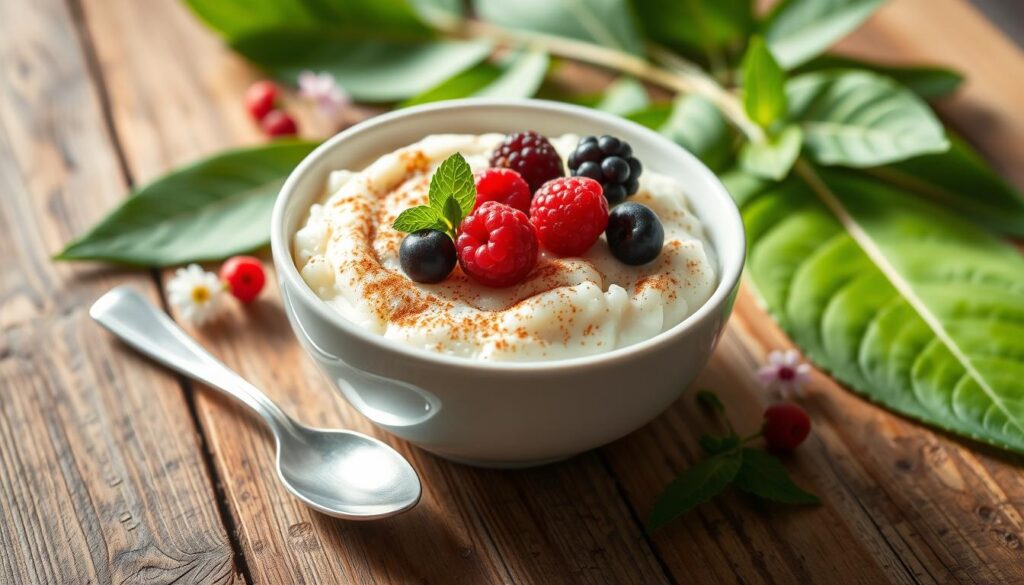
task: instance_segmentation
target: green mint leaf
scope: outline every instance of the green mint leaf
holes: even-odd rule
[[[460,208],[460,216],[457,221],[452,221],[453,226],[458,226],[462,218],[469,214],[475,205],[476,189],[472,171],[468,163],[461,154],[455,153],[442,162],[431,178],[429,190],[429,205],[444,217],[446,202],[449,198],[454,198]]]
[[[464,215],[463,214],[459,202],[453,197],[449,197],[445,202],[442,214],[446,221],[451,225],[452,230],[451,234],[454,240],[454,233],[458,228]]]
[[[735,485],[742,490],[764,499],[776,502],[794,504],[820,504],[818,497],[802,489],[793,482],[784,466],[775,457],[761,450],[745,447],[742,451],[742,462],[734,480]]]
[[[725,410],[725,406],[724,405],[715,393],[709,390],[701,390],[696,393],[695,397],[699,406],[724,414]]]
[[[785,74],[774,58],[761,37],[755,36],[751,40],[743,61],[742,69],[743,85],[743,100],[744,108],[749,116],[763,127],[767,127],[787,114],[787,99],[785,89]]]
[[[425,229],[436,229],[442,231],[448,232],[449,228],[443,215],[433,208],[428,206],[417,206],[403,211],[395,220],[392,225],[393,228],[401,232],[410,233]]]
[[[704,460],[679,474],[665,489],[655,503],[646,524],[648,532],[653,532],[678,516],[707,501],[719,493],[733,481],[742,464],[742,450],[733,450]]]
[[[795,67],[820,54],[837,41],[855,29],[883,4],[884,0],[783,0],[770,12],[762,27],[772,52],[781,65],[787,69]]]
[[[707,454],[712,455],[716,455],[734,449],[740,445],[740,437],[734,433],[722,436],[706,434],[700,436],[698,442]]]
[[[763,142],[750,142],[745,144],[740,153],[740,161],[744,170],[754,175],[765,179],[780,180],[787,175],[798,157],[803,139],[803,134],[799,126],[787,126],[778,136],[772,137]]]

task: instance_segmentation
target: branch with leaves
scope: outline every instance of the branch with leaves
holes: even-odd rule
[[[926,102],[953,92],[962,80],[957,73],[938,67],[890,67],[827,54],[828,47],[860,25],[882,4],[881,0],[781,0],[768,14],[757,14],[751,0],[473,0],[468,12],[460,0],[282,0],[262,2],[186,0],[198,16],[252,63],[289,83],[305,70],[329,72],[356,100],[403,105],[470,96],[555,97],[610,111],[655,129],[694,153],[722,178],[741,209],[749,236],[748,280],[770,312],[815,363],[854,390],[906,416],[1008,450],[1024,453],[1024,259],[1003,237],[1024,237],[1024,200],[964,142],[945,129]],[[253,234],[249,221],[270,209],[269,193],[301,151],[273,146],[230,154],[172,174],[147,187],[58,257],[162,265],[205,259],[266,243],[267,233]],[[551,87],[550,73],[561,59],[581,61],[622,75],[602,96],[567,96]],[[192,237],[192,225],[220,225],[218,244]],[[675,94],[670,102],[652,101],[642,81]]]

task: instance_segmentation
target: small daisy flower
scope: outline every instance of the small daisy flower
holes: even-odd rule
[[[776,390],[784,400],[797,396],[803,396],[803,386],[809,381],[811,368],[807,363],[800,362],[798,353],[794,350],[781,351],[776,349],[768,355],[768,364],[759,369],[757,376],[763,387]]]
[[[185,268],[179,268],[166,285],[169,302],[176,309],[183,319],[194,325],[201,325],[215,316],[220,309],[224,291],[224,286],[216,274],[204,271],[198,264],[192,264]]]
[[[317,73],[307,70],[301,72],[298,77],[299,92],[301,96],[314,102],[319,112],[326,118],[333,121],[338,119],[344,108],[351,104],[351,98],[347,92],[337,84],[333,76],[328,72]]]

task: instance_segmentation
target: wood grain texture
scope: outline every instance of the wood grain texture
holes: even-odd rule
[[[68,238],[92,224],[126,191],[116,151],[105,128],[97,87],[84,58],[73,15],[61,0],[40,0],[29,3],[0,2],[0,23],[6,23],[0,36],[0,199],[0,400],[0,583],[229,583],[237,580],[230,543],[220,519],[193,419],[179,384],[118,345],[87,317],[88,307],[106,288],[132,281],[156,300],[158,294],[149,275],[126,276],[93,267],[58,265],[48,259]]]

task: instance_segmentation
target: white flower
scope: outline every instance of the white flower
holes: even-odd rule
[[[757,375],[758,379],[765,388],[777,390],[781,397],[785,399],[803,395],[803,386],[809,381],[811,368],[808,364],[800,362],[798,353],[794,350],[788,350],[784,352],[779,350],[773,350],[768,357],[768,364],[759,369]]]
[[[351,104],[351,98],[347,92],[337,84],[333,76],[328,72],[317,73],[307,70],[301,72],[298,77],[299,92],[301,96],[314,102],[319,112],[325,117],[333,121],[338,119],[343,109]]]
[[[224,286],[216,274],[204,271],[198,264],[192,264],[185,268],[179,268],[166,285],[169,302],[176,309],[183,319],[195,325],[201,325],[216,315],[220,308],[224,290]]]

